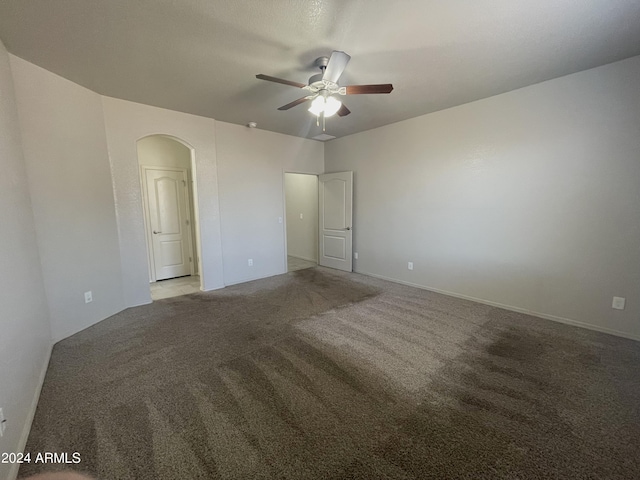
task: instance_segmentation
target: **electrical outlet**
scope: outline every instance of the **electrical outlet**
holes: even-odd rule
[[[612,307],[613,309],[624,310],[625,306],[626,299],[622,297],[613,297]]]
[[[354,259],[358,259],[358,253],[356,252],[354,252]]]
[[[88,291],[84,293],[85,303],[89,303],[92,302],[92,291]]]
[[[414,267],[413,262],[408,262],[408,270],[413,270]]]
[[[0,408],[0,437],[3,436],[4,433],[6,428],[6,424],[7,422],[4,416],[2,408]]]
[[[253,266],[253,259],[248,259],[248,266],[251,266],[249,267]]]
[[[303,218],[303,213],[300,213],[300,220],[304,219]]]

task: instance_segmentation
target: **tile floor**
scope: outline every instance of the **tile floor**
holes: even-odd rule
[[[200,276],[188,276],[177,278],[158,281],[150,284],[151,296],[153,300],[156,300],[200,292]],[[290,256],[287,259],[289,272],[313,267],[317,266],[317,263]]]
[[[310,261],[291,256],[287,257],[288,268],[288,272],[309,268],[317,266],[317,263]]]
[[[156,300],[200,292],[200,276],[185,276],[187,277],[182,277],[158,281],[150,284],[151,294],[152,299]]]

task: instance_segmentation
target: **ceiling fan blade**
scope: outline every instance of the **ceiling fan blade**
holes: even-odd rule
[[[345,116],[350,114],[351,112],[343,103],[341,107],[337,112],[337,115],[341,117]]]
[[[255,76],[257,77],[255,78],[269,81],[286,85],[295,86],[293,87],[303,88],[307,86],[306,84],[301,83],[288,80],[275,77],[269,76],[263,74],[259,74]]]
[[[322,79],[330,82],[337,83],[339,79],[346,67],[351,57],[344,52],[340,51],[333,51],[329,60]]]
[[[386,94],[390,93],[393,89],[393,84],[375,84],[373,85],[353,85],[345,87],[347,95],[354,94]]]
[[[279,107],[278,110],[287,110],[298,105],[314,98],[315,96],[311,95],[313,96],[308,96],[300,98],[283,106]]]

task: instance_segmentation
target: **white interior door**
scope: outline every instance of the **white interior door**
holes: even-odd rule
[[[155,273],[155,280],[159,280],[188,275],[192,274],[190,230],[186,191],[187,174],[186,170],[146,169],[145,173],[151,243],[154,269]]]
[[[352,272],[352,206],[353,172],[339,172],[319,175],[319,265]]]

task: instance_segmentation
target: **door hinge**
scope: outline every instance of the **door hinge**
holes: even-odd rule
[[[189,262],[192,262],[192,257],[189,257]]]
[[[182,180],[184,186],[186,187],[186,181],[184,180]]]
[[[186,219],[186,225],[190,225],[189,219]]]

